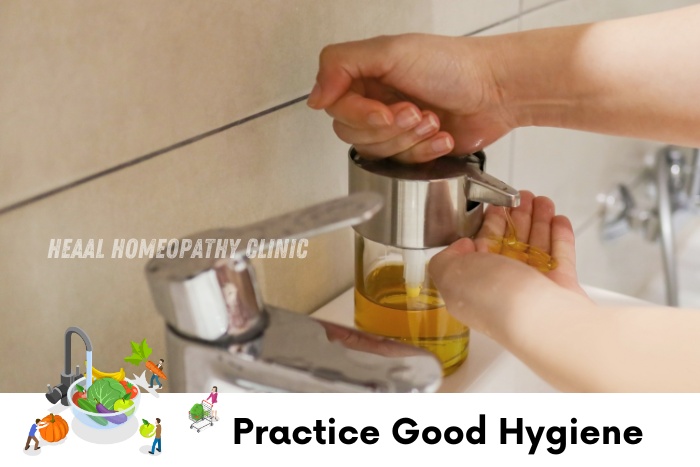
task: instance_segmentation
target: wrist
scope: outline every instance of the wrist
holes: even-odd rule
[[[563,127],[569,126],[569,116],[581,110],[579,105],[587,93],[582,87],[583,80],[579,73],[575,73],[575,45],[586,26],[573,26],[529,31],[492,37],[490,64],[493,76],[492,81],[495,87],[493,93],[498,96],[503,112],[515,127],[540,126]]]
[[[559,337],[569,329],[578,327],[583,323],[587,322],[598,307],[588,298],[575,292],[566,289],[554,283],[546,277],[541,276],[542,281],[532,281],[529,285],[525,284],[514,293],[498,328],[498,335],[493,337],[511,352],[522,357],[535,353],[547,341],[557,341]]]

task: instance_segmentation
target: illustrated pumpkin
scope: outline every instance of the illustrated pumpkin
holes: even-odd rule
[[[50,414],[41,420],[41,424],[47,423],[47,425],[39,430],[41,437],[48,442],[57,442],[63,439],[67,436],[69,430],[67,422],[59,415]]]

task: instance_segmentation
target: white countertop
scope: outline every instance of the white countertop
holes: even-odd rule
[[[555,390],[509,352],[494,341],[480,333],[472,332],[470,338],[469,356],[466,362],[453,374],[445,378],[439,392],[551,392]],[[350,289],[312,314],[316,318],[347,326],[354,327],[354,311],[353,290]],[[583,286],[590,298],[600,305],[652,305],[647,302],[617,293],[594,287]]]

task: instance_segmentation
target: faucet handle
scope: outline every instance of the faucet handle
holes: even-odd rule
[[[245,342],[259,335],[265,326],[265,317],[263,301],[258,288],[254,270],[245,254],[254,252],[255,242],[250,242],[251,249],[237,250],[230,258],[154,258],[147,264],[146,273],[150,288],[157,308],[169,325],[183,335],[213,342]],[[381,196],[373,193],[357,193],[350,196],[336,199],[239,228],[224,228],[205,231],[189,237],[194,242],[198,240],[240,240],[240,245],[248,245],[250,239],[283,239],[306,238],[361,223],[371,218],[381,207],[383,203]]]

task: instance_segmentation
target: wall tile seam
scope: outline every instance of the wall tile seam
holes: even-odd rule
[[[307,99],[309,94],[301,96],[216,128],[166,146],[162,148],[137,157],[131,160],[116,165],[30,197],[0,208],[0,216],[32,204],[71,189],[119,171],[128,168],[183,147],[190,145],[227,130],[266,116]],[[465,34],[465,37],[485,32],[506,23],[520,18],[524,15],[567,0],[554,0],[547,3],[522,11],[522,2],[520,2],[519,13]]]
[[[511,21],[518,20],[522,18],[522,16],[535,12],[553,5],[559,3],[569,0],[553,0],[544,4],[536,6],[526,10],[522,10],[522,0],[519,4],[519,10],[518,14],[507,17],[500,20],[496,22],[467,33],[463,35],[464,37],[482,33],[488,31],[488,30],[502,25]],[[517,29],[520,30],[520,27]]]
[[[309,94],[301,96],[229,123],[177,142],[127,161],[89,175],[25,199],[0,208],[0,216],[42,200],[122,170],[139,164],[181,148],[195,143],[207,138],[273,113],[306,100]]]

